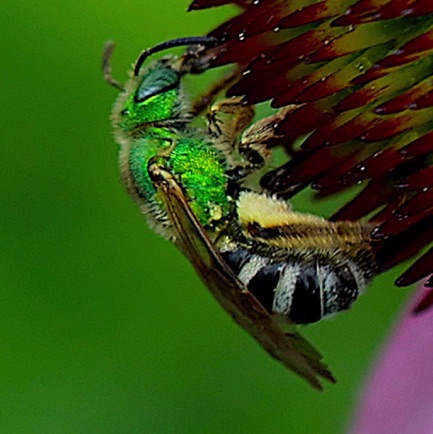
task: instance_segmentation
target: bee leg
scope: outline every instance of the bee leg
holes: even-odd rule
[[[235,143],[241,133],[252,120],[254,116],[254,111],[252,107],[246,104],[241,97],[233,97],[216,102],[209,108],[206,114],[208,121],[208,128],[210,133],[216,138],[225,141]]]
[[[283,137],[277,133],[280,122],[297,106],[287,106],[275,114],[253,123],[250,127],[246,128],[254,116],[253,108],[245,103],[241,97],[236,97],[217,102],[211,106],[207,113],[209,133],[215,138],[216,146],[220,148],[226,155],[231,168],[229,172],[232,179],[239,181],[256,172],[271,162],[272,154],[269,147],[276,144],[281,144]]]
[[[216,102],[208,110],[206,114],[208,125],[208,133],[212,136],[215,146],[225,154],[228,163],[231,168],[239,166],[245,166],[245,162],[238,151],[239,140],[242,132],[251,121],[254,115],[254,112],[252,107],[244,103],[243,99],[239,97],[235,97]]]
[[[288,106],[278,112],[274,115],[264,118],[256,122],[243,132],[238,148],[239,153],[248,164],[248,174],[255,172],[271,162],[272,154],[269,147],[276,144],[282,144],[283,137],[277,133],[280,122],[297,106]]]

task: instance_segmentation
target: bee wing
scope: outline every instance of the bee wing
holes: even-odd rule
[[[188,258],[194,266],[200,277],[224,309],[233,317],[235,321],[252,335],[262,347],[283,364],[306,380],[315,388],[321,390],[323,385],[318,381],[320,377],[335,382],[331,373],[321,361],[321,355],[304,339],[294,330],[289,333],[285,332],[275,319],[271,317],[231,270],[216,250],[203,228],[191,210],[181,188],[170,173],[156,164],[150,164],[149,173],[157,191],[158,198],[164,203],[176,237],[175,243],[178,247]]]

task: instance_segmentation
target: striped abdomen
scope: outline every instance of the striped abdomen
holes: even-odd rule
[[[272,254],[268,256],[257,254],[244,247],[240,247],[221,253],[226,262],[248,289],[269,312],[287,315],[294,323],[303,324],[316,322],[325,317],[339,311],[348,309],[367,286],[371,279],[371,259],[368,254],[361,254],[356,258],[349,258],[337,250],[329,252],[307,251],[287,251],[285,256],[275,258]]]

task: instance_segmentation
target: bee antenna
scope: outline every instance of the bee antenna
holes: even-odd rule
[[[143,64],[148,57],[158,52],[163,51],[167,49],[180,46],[184,46],[197,45],[199,44],[209,46],[216,45],[218,40],[214,37],[204,36],[198,36],[196,37],[187,37],[179,38],[167,41],[159,44],[149,49],[143,51],[140,55],[135,65],[134,70],[134,75],[138,76],[140,70]]]
[[[115,87],[120,90],[124,91],[124,86],[112,76],[111,65],[111,60],[113,52],[116,44],[112,41],[108,41],[105,45],[103,50],[102,63],[102,69],[104,80],[109,84]]]

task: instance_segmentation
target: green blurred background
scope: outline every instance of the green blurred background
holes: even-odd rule
[[[409,291],[394,288],[391,282],[397,271],[379,279],[348,313],[303,330],[322,352],[339,381],[320,394],[271,359],[215,303],[185,259],[170,244],[151,233],[123,189],[118,176],[115,145],[111,136],[108,115],[117,91],[103,83],[99,69],[103,42],[112,38],[119,44],[114,60],[114,73],[122,82],[140,50],[170,38],[204,33],[234,11],[226,9],[186,14],[187,0],[149,0],[68,2],[57,0],[11,2],[3,0],[0,5],[2,21],[0,44],[2,170],[0,188],[0,432],[8,433],[331,433],[343,432],[368,367]]]

